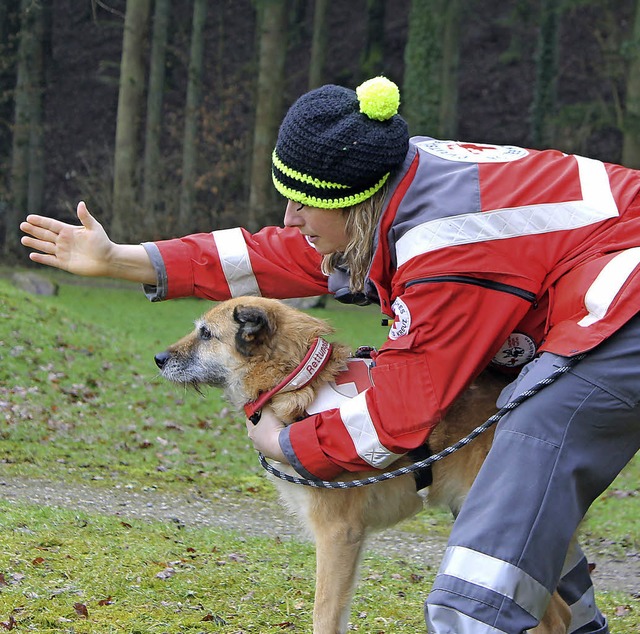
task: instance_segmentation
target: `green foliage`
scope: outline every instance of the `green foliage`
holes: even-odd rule
[[[547,118],[550,128],[554,130],[555,137],[554,142],[555,147],[565,152],[589,155],[590,142],[593,134],[606,129],[613,129],[617,126],[615,110],[603,101],[592,101],[590,102],[578,102],[557,107],[554,115]]]

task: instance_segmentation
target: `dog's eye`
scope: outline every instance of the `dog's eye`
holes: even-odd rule
[[[199,326],[198,331],[198,335],[201,340],[210,340],[213,336],[211,330],[205,325],[203,324]]]

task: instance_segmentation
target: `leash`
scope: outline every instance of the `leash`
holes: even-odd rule
[[[330,481],[311,479],[291,475],[281,471],[268,462],[264,455],[259,452],[259,460],[264,469],[272,475],[287,482],[316,488],[335,489],[342,489],[357,488],[381,482],[412,473],[419,470],[424,469],[452,454],[468,444],[496,423],[509,412],[515,409],[522,403],[539,392],[545,387],[551,384],[587,355],[582,354],[568,359],[567,363],[508,403],[481,425],[477,427],[465,437],[438,453],[432,455],[426,459],[398,469],[362,479],[347,481]]]

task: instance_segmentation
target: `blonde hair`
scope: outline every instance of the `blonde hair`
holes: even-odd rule
[[[365,279],[373,257],[375,235],[382,209],[387,187],[384,187],[375,194],[361,203],[344,209],[336,210],[336,213],[343,213],[346,217],[345,229],[348,240],[347,245],[343,252],[335,252],[324,256],[322,262],[322,272],[326,275],[332,274],[339,265],[348,268],[350,279],[350,292],[355,293],[363,292]]]

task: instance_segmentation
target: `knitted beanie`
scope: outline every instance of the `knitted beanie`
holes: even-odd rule
[[[272,176],[276,189],[286,198],[308,206],[322,208],[345,208],[361,202],[370,197],[383,186],[392,170],[401,165],[407,153],[409,136],[406,122],[397,114],[400,99],[398,87],[385,77],[376,77],[360,85],[356,91],[334,85],[326,85],[302,95],[292,106],[282,122],[273,156]]]

